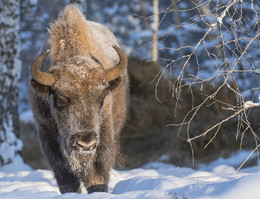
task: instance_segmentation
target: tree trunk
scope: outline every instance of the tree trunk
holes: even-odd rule
[[[158,60],[158,39],[157,35],[159,23],[159,0],[153,0],[154,12],[154,16],[153,33],[153,41],[152,56],[152,60],[155,62],[159,61]]]
[[[172,0],[173,11],[175,19],[175,25],[178,27],[176,28],[181,28],[181,19],[179,9],[178,10],[177,0]]]
[[[22,143],[17,137],[19,129],[18,96],[18,81],[20,76],[21,68],[21,61],[19,60],[20,44],[19,36],[20,22],[20,0],[0,0],[0,68],[0,134],[0,166],[12,162],[17,152],[21,150],[22,146]]]
[[[176,29],[181,29],[183,28],[181,22],[181,18],[178,6],[177,2],[178,4],[178,1],[176,0],[172,0],[173,12],[175,20],[174,19],[175,23]],[[183,47],[184,45],[182,41],[180,41],[182,40],[177,38],[178,46],[179,47]],[[180,55],[183,56],[185,55],[185,52],[183,48],[180,48]]]
[[[147,17],[148,13],[147,15],[147,6],[146,8],[144,0],[141,0],[140,2],[141,12],[144,17]],[[146,18],[144,21],[145,29],[148,30],[150,29],[150,23]]]

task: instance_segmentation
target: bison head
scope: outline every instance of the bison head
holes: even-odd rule
[[[123,51],[115,45],[113,47],[119,55],[120,61],[116,66],[105,70],[101,63],[91,55],[84,56],[78,55],[66,60],[66,62],[60,62],[50,68],[48,73],[40,71],[39,67],[42,61],[48,52],[46,52],[37,57],[32,65],[31,72],[33,80],[39,84],[49,87],[50,93],[49,101],[51,113],[59,130],[59,138],[58,138],[61,147],[67,155],[75,154],[93,154],[93,152],[99,143],[100,130],[102,121],[108,117],[111,106],[110,92],[115,82],[119,82],[122,74],[126,68],[127,64],[127,59]]]

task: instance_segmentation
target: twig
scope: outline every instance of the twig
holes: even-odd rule
[[[243,166],[248,160],[252,155],[260,146],[260,145],[259,143],[256,147],[250,154],[243,162],[239,167],[234,174],[238,174],[237,173]]]

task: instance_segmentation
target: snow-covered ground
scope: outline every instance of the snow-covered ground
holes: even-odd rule
[[[194,170],[189,168],[182,168],[158,162],[154,162],[146,165],[141,168],[124,171],[111,170],[111,179],[109,185],[109,193],[94,193],[89,195],[85,192],[81,194],[69,193],[62,195],[60,194],[54,178],[51,171],[47,170],[32,170],[29,166],[25,165],[20,157],[16,158],[15,162],[7,166],[0,168],[0,199],[6,198],[11,199],[23,198],[30,199],[51,199],[49,198],[62,199],[72,198],[79,199],[83,198],[102,199],[121,199],[135,198],[140,199],[147,198],[152,199],[156,198],[163,199],[219,199],[246,199],[244,198],[256,199],[260,199],[260,174],[258,166],[242,169],[235,174],[237,168],[249,154],[249,152],[243,151],[227,159],[220,159],[215,161],[208,165],[201,165],[199,169]]]

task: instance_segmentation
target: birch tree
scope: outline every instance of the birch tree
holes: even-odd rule
[[[153,0],[154,10],[154,16],[153,33],[153,41],[152,56],[152,60],[155,62],[159,61],[158,60],[158,39],[157,35],[159,23],[159,0]]]
[[[19,129],[18,97],[18,82],[20,74],[21,65],[21,61],[19,59],[19,49],[20,45],[19,41],[20,5],[20,0],[1,0],[0,3],[0,71],[0,137],[0,166],[7,164],[13,161],[16,154],[20,151],[22,147],[22,143],[17,137]]]

